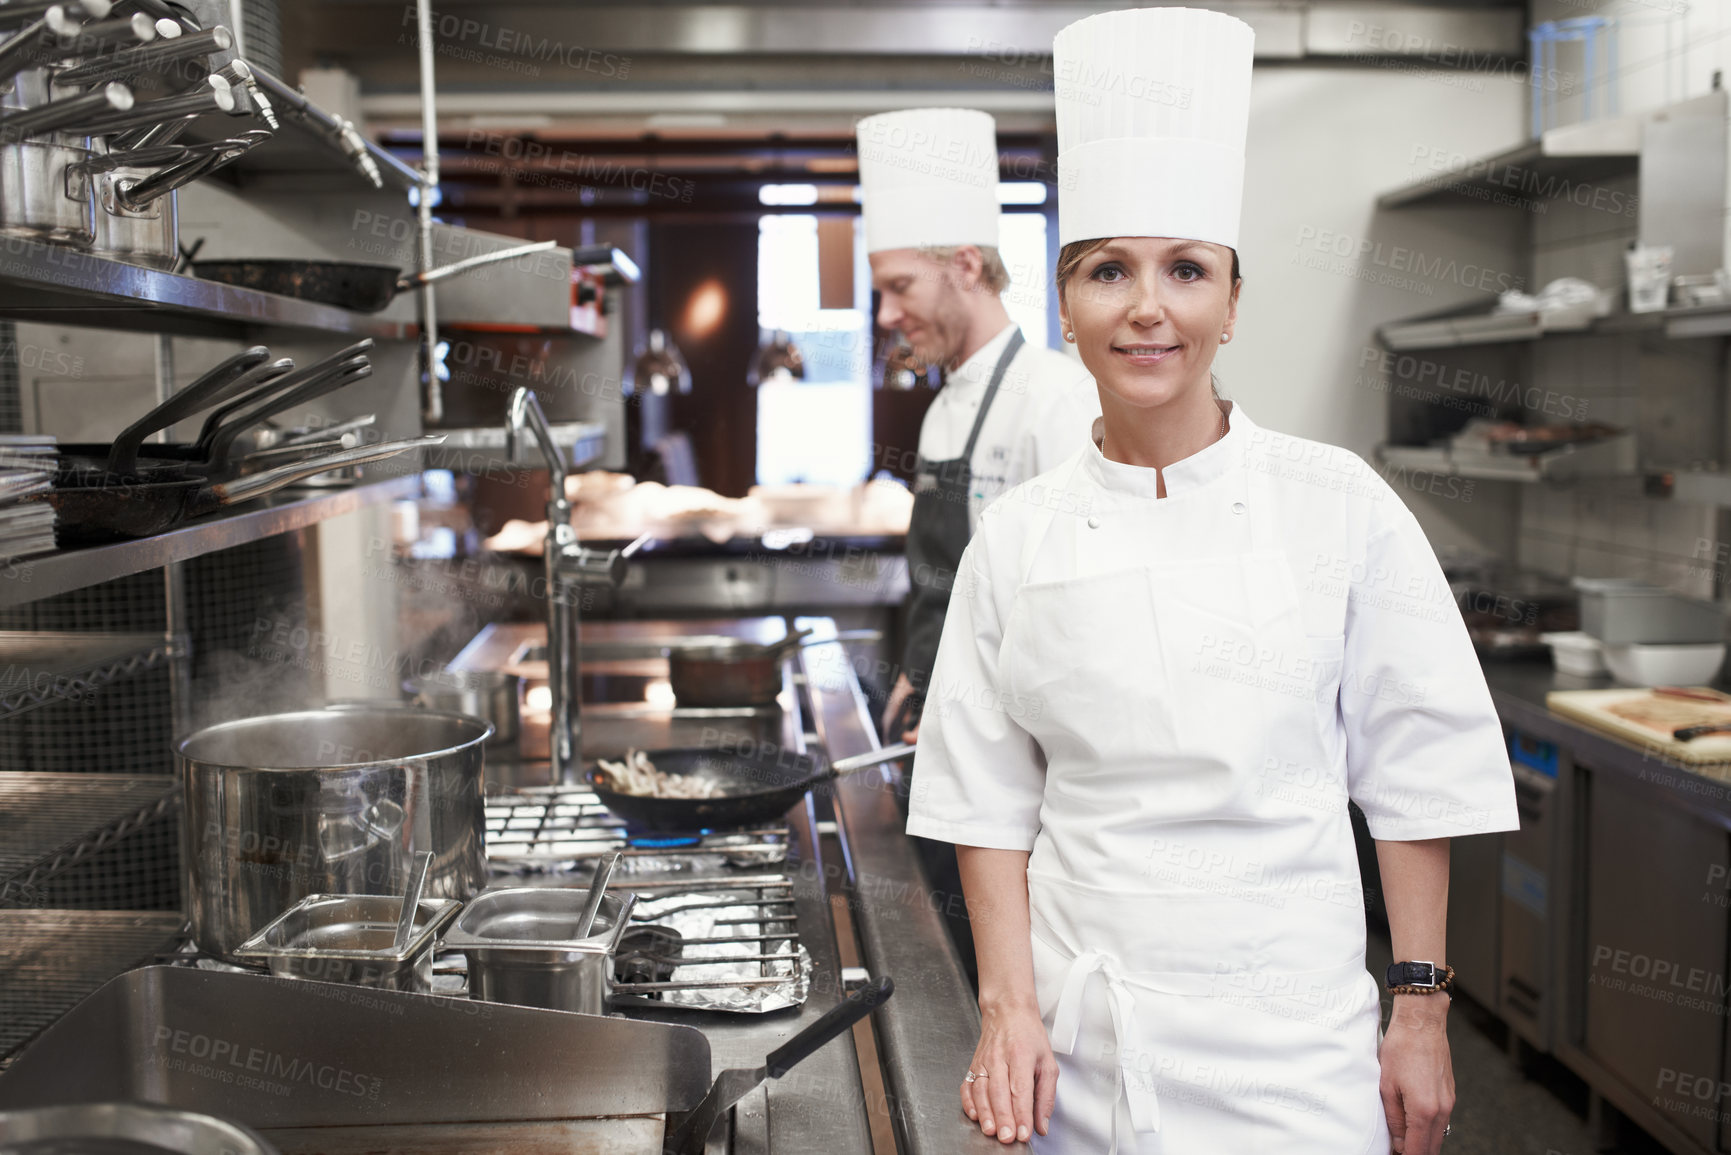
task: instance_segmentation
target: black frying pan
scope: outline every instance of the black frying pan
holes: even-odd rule
[[[134,484],[95,485],[51,490],[42,496],[56,510],[56,539],[62,544],[84,544],[150,536],[174,527],[182,521],[212,513],[225,506],[260,497],[304,479],[332,469],[381,460],[409,450],[440,444],[445,438],[440,434],[341,450],[236,479],[219,482],[196,477]]]
[[[257,345],[227,359],[129,425],[108,445],[59,445],[58,473],[63,482],[72,483],[99,478],[108,482],[132,483],[171,479],[184,475],[185,467],[174,453],[163,457],[154,452],[141,461],[140,452],[145,438],[231,395],[270,356],[267,348]]]
[[[482,254],[423,273],[406,275],[400,267],[365,263],[275,259],[192,262],[193,273],[199,278],[329,305],[356,312],[371,313],[382,310],[402,291],[462,274],[480,267],[555,248],[558,242],[549,240]]]
[[[634,830],[689,833],[754,825],[778,820],[811,789],[852,772],[912,755],[915,747],[911,744],[888,747],[824,765],[822,759],[775,750],[747,755],[708,748],[680,748],[644,752],[658,771],[717,783],[724,794],[708,798],[667,798],[629,794],[610,789],[606,775],[596,767],[589,770],[586,779],[603,805]]]
[[[231,474],[229,453],[238,435],[269,417],[308,402],[371,374],[367,354],[374,343],[368,338],[295,373],[288,359],[256,364],[231,381],[198,397],[190,397],[198,383],[179,393],[128,430],[102,461],[103,445],[62,444],[56,483],[61,488],[86,487],[108,488]],[[128,448],[129,468],[115,469],[125,438],[152,419],[166,425],[205,408],[217,403],[194,444],[152,444],[149,458],[138,457],[136,438]]]

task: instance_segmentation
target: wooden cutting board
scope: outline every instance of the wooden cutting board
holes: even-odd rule
[[[1678,728],[1713,723],[1731,723],[1731,695],[1718,694],[1719,700],[1709,702],[1658,695],[1650,688],[1556,691],[1547,694],[1546,705],[1553,712],[1657,752],[1668,760],[1696,764],[1731,763],[1731,732],[1703,736],[1687,742],[1679,742],[1670,736]],[[1692,688],[1706,695],[1719,693],[1705,688]]]

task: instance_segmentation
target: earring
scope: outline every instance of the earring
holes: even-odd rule
[[[1065,331],[1064,337],[1067,342],[1074,342],[1075,337],[1073,331]]]
[[[1220,340],[1222,344],[1230,342],[1231,338],[1231,333],[1222,333]]]

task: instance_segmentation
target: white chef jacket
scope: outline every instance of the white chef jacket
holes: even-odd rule
[[[1156,498],[1156,470],[1110,461],[1092,443],[1060,467],[1011,490],[988,509],[964,556],[933,672],[913,773],[908,833],[967,845],[1027,851],[1036,990],[1063,1074],[1048,1152],[1280,1150],[1288,1155],[1348,1155],[1389,1150],[1376,1084],[1377,985],[1364,971],[1363,897],[1346,803],[1358,802],[1376,839],[1423,839],[1516,828],[1512,775],[1494,708],[1458,611],[1424,534],[1392,489],[1354,454],[1260,429],[1235,405],[1223,438],[1163,471],[1168,497]]]
[[[1101,414],[1097,390],[1084,365],[1066,354],[1026,342],[1008,366],[982,428],[971,462],[973,486],[968,505],[970,531],[977,529],[980,512],[1007,489],[1058,464],[1086,443],[1092,420]],[[1016,328],[1013,321],[952,372],[926,411],[920,431],[918,451],[928,461],[947,461],[961,456],[995,366]]]

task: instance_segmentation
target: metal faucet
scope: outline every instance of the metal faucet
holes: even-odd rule
[[[544,543],[544,562],[547,603],[547,654],[551,707],[549,742],[553,784],[566,784],[578,781],[581,770],[579,591],[584,586],[607,585],[618,588],[627,574],[629,557],[650,538],[647,534],[621,549],[606,552],[581,548],[571,521],[571,506],[565,491],[568,469],[538,400],[527,387],[519,387],[510,398],[504,452],[515,461],[525,426],[532,434],[549,469],[550,481],[546,512],[548,527]]]

